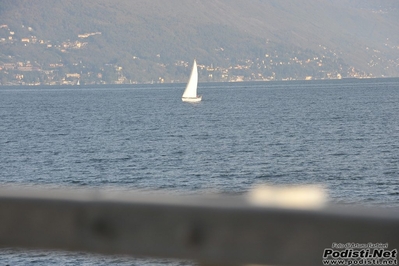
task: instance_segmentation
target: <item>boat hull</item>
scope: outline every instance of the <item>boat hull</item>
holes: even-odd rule
[[[182,97],[182,101],[185,102],[200,102],[202,100],[202,96],[198,96],[196,97]]]

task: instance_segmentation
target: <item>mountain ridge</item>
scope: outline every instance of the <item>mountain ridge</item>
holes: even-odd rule
[[[52,79],[59,79],[69,73],[79,73],[81,78],[92,75],[98,78],[86,78],[88,82],[160,82],[183,81],[188,74],[190,61],[195,58],[204,65],[199,76],[208,81],[261,80],[301,79],[308,77],[315,78],[399,76],[399,35],[399,6],[394,1],[386,0],[367,1],[353,0],[294,1],[262,0],[251,1],[233,0],[186,0],[144,0],[130,1],[122,0],[52,1],[4,0],[0,5],[0,25],[7,25],[8,31],[0,28],[0,38],[6,39],[0,43],[0,64],[12,63],[25,65],[29,62],[36,62],[41,70],[51,70],[47,65],[62,64],[56,71],[58,76]],[[46,77],[32,78],[41,82],[51,82]],[[101,33],[82,38],[77,36],[96,32]],[[34,44],[34,38],[44,42],[42,46]],[[107,75],[112,79],[105,81],[102,77]],[[70,48],[74,42],[80,47]],[[3,83],[10,79],[3,76]]]

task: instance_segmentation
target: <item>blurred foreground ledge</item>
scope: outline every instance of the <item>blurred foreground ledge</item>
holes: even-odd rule
[[[197,197],[145,194],[134,192],[124,192],[89,190],[80,190],[32,189],[13,187],[1,187],[0,192],[0,247],[14,247],[34,249],[60,249],[74,251],[84,251],[107,254],[124,254],[136,256],[188,259],[210,265],[232,265],[255,264],[280,265],[322,265],[324,249],[332,248],[333,243],[388,244],[388,250],[399,249],[399,210],[331,206],[327,205],[323,191],[312,187],[277,188],[269,187],[259,188],[244,196]]]

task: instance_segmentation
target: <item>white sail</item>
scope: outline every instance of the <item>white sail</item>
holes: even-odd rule
[[[184,100],[183,98],[192,98],[197,99],[197,90],[198,78],[198,74],[196,60],[194,60],[193,66],[189,80],[185,90],[182,96],[182,99]]]

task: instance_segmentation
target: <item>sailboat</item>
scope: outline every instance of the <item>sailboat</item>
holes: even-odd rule
[[[202,98],[202,96],[198,96],[197,94],[198,74],[196,60],[194,60],[193,66],[190,77],[185,90],[182,96],[182,101],[185,102],[200,102]]]

